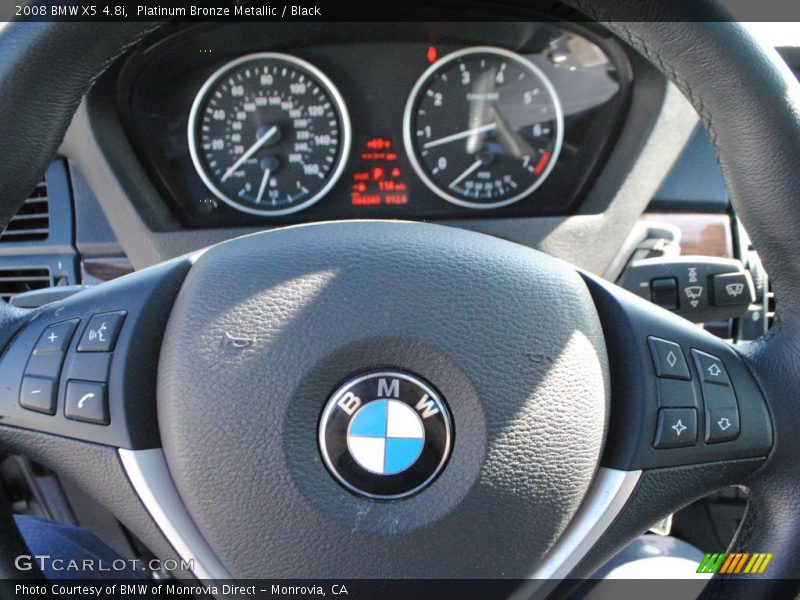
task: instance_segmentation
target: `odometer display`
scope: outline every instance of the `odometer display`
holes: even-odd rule
[[[561,148],[563,127],[563,114],[555,89],[541,70],[526,58],[500,48],[476,47],[455,52],[434,63],[421,77],[412,91],[405,109],[404,139],[411,162],[421,179],[437,194],[452,203],[473,208],[493,208],[507,205],[527,197],[546,179],[556,162]]]
[[[331,81],[311,64],[292,56],[275,53],[262,53],[242,57],[225,65],[210,77],[198,93],[192,108],[189,125],[189,146],[195,167],[206,185],[218,198],[239,210],[253,214],[279,216],[299,211],[318,201],[330,190],[341,174],[349,151],[351,134],[349,118],[343,99]]]

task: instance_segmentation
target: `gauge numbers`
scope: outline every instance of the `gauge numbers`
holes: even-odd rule
[[[203,85],[194,102],[189,121],[189,147],[197,172],[206,185],[218,198],[237,209],[252,214],[276,216],[297,212],[315,203],[329,191],[341,175],[350,148],[351,130],[347,109],[339,92],[328,78],[311,64],[289,55],[274,53],[260,53],[239,58],[223,66]]]
[[[508,205],[526,197],[546,179],[558,159],[563,136],[563,114],[555,89],[541,70],[526,58],[503,49],[488,47],[476,47],[455,52],[434,63],[419,79],[407,102],[404,119],[404,141],[414,169],[431,190],[452,203],[473,208],[493,208]]]

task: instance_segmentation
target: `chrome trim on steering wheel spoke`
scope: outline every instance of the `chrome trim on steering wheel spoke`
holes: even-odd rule
[[[600,467],[590,488],[583,502],[560,538],[530,576],[531,583],[520,587],[511,598],[515,599],[530,598],[535,593],[545,596],[553,590],[559,581],[569,577],[572,571],[589,552],[621,512],[633,493],[641,477],[642,470],[628,471]]]
[[[127,475],[143,504],[163,534],[182,559],[193,562],[193,572],[200,580],[218,580],[231,579],[231,575],[218,559],[192,520],[179,495],[169,471],[163,452],[161,448],[135,451],[120,449],[119,455]],[[514,597],[529,597],[530,593],[546,586],[547,582],[566,578],[601,537],[621,511],[631,496],[641,476],[642,471],[625,471],[600,467],[584,501],[561,537],[530,576],[531,585],[523,586]]]
[[[205,540],[186,509],[172,478],[162,449],[132,450],[119,449],[119,455],[124,469],[131,483],[148,512],[169,543],[184,561],[191,561],[193,574],[200,580],[225,580],[233,578]]]
[[[564,533],[532,575],[533,579],[564,579],[595,544],[621,511],[633,492],[641,476],[642,471],[625,471],[600,467],[586,497]]]

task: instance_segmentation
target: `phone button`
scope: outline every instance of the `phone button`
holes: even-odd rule
[[[103,383],[77,380],[68,380],[66,391],[65,414],[67,418],[79,421],[103,425],[109,425],[107,385]]]

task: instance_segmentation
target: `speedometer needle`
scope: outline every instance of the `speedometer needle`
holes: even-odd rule
[[[478,160],[465,170],[465,171],[449,184],[449,188],[453,188],[457,185],[464,179],[477,169],[483,164],[482,160],[478,159]]]
[[[235,171],[267,142],[277,131],[279,129],[275,124],[245,152],[225,173],[221,178],[221,182],[225,182]]]
[[[498,126],[495,122],[473,128],[457,133],[453,134],[428,142],[423,145],[423,148],[426,149],[461,139],[468,137],[472,135],[487,132],[493,130]]]
[[[265,189],[271,173],[271,169],[267,168],[264,173],[261,182],[258,194],[256,200],[256,202],[260,203],[262,199]]]

